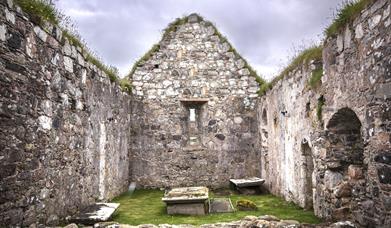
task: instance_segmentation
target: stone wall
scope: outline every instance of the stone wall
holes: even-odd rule
[[[306,85],[314,65],[301,66],[289,75],[287,80],[281,81],[259,101],[258,112],[261,144],[264,149],[262,156],[262,175],[267,181],[267,185],[271,191],[297,203],[304,207],[313,207],[318,216],[334,220],[350,218],[363,226],[389,227],[391,223],[391,165],[390,161],[391,111],[391,88],[390,1],[378,0],[365,9],[357,18],[335,37],[328,38],[324,43],[323,60],[324,74],[321,87],[311,91]],[[317,106],[322,106],[320,120],[317,115]]]
[[[111,83],[105,75],[93,65],[87,62],[80,49],[70,45],[67,40],[63,45],[61,31],[56,27],[49,25],[42,27],[37,26],[10,1],[0,1],[0,226],[17,225],[26,226],[33,223],[56,224],[58,220],[75,212],[84,206],[98,200],[107,200],[126,190],[129,178],[128,142],[130,138],[130,96],[122,92],[116,84]]]
[[[245,66],[243,59],[233,52],[229,44],[220,37],[214,27],[194,14],[184,19],[185,23],[178,26],[175,30],[168,33],[159,44],[159,48],[147,61],[139,65],[132,78],[135,98],[132,123],[134,123],[132,139],[131,179],[142,187],[161,187],[203,185],[215,187],[228,186],[230,178],[246,177],[259,175],[260,167],[259,151],[256,147],[256,125],[255,100],[257,96],[258,84]]]

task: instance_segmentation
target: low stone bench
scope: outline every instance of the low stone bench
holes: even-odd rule
[[[186,187],[182,188],[175,188],[167,191],[162,199],[162,201],[166,203],[167,207],[167,213],[171,215],[175,214],[192,215],[203,215],[207,214],[208,210],[208,206],[209,192],[208,188],[204,187]]]
[[[261,187],[265,181],[265,180],[260,178],[254,177],[250,177],[252,178],[236,179],[230,179],[230,185],[241,194],[245,194],[250,195],[257,194],[261,193]]]
[[[74,223],[88,225],[92,225],[98,222],[103,222],[108,221],[119,206],[121,204],[117,203],[96,203],[94,204],[89,206],[84,209],[78,214],[70,218],[69,221]]]

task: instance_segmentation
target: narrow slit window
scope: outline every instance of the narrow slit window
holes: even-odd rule
[[[190,111],[189,114],[189,121],[194,122],[196,121],[196,117],[195,108],[190,108],[189,111]]]

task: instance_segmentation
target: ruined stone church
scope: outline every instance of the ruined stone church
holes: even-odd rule
[[[263,95],[258,94],[262,80],[211,23],[196,14],[175,21],[166,29],[161,41],[136,65],[129,78],[133,86],[131,95],[123,92],[117,83],[111,82],[104,71],[91,62],[81,48],[71,42],[58,27],[48,24],[38,25],[12,1],[0,1],[0,221],[0,226],[12,225],[26,226],[38,223],[52,225],[94,202],[109,200],[127,191],[130,182],[135,182],[138,188],[161,188],[202,185],[215,189],[228,187],[230,178],[260,177],[266,180],[264,190],[311,210],[318,216],[327,220],[351,220],[364,227],[390,227],[391,223],[391,60],[390,0],[379,0],[372,3],[341,31],[325,40],[321,59],[306,61],[288,72]],[[314,71],[320,69],[324,72],[321,81],[315,89],[307,85]]]

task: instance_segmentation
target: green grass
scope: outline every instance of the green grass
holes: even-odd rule
[[[308,82],[309,86],[313,89],[318,87],[320,85],[322,76],[323,76],[323,68],[321,67],[319,68],[318,68],[312,71],[311,76]]]
[[[160,49],[160,45],[156,44],[154,44],[143,56],[134,63],[130,72],[126,78],[131,79],[132,74],[133,75],[137,68],[138,67],[145,63],[149,58],[151,58],[154,53]]]
[[[274,215],[282,219],[293,219],[301,222],[310,223],[319,223],[322,221],[314,215],[313,212],[304,210],[292,203],[287,202],[280,198],[272,195],[262,195],[254,196],[232,195],[230,197],[234,206],[238,200],[246,199],[252,201],[257,205],[258,209],[257,211],[237,211],[233,213],[225,213],[211,214],[203,216],[193,216],[177,215],[175,216],[167,215],[165,205],[161,200],[164,192],[157,190],[137,190],[132,194],[126,193],[114,199],[113,201],[122,204],[114,215],[113,220],[120,223],[125,224],[137,225],[142,224],[189,224],[198,225],[239,220],[248,215],[253,215],[257,216],[264,215]]]
[[[330,26],[325,29],[325,33],[326,37],[332,37],[339,33],[346,25],[350,23],[360,14],[362,10],[370,4],[376,0],[354,0],[356,1],[349,0],[351,1],[346,1],[337,11],[336,17],[335,18]]]
[[[44,0],[15,0],[16,4],[25,12],[30,16],[32,21],[37,24],[42,26],[45,21],[50,23],[54,25],[60,26],[61,22],[62,22],[64,17],[55,7]],[[95,65],[99,69],[103,71],[109,78],[111,82],[118,82],[118,71],[114,67],[106,65],[95,56],[89,52],[85,44],[81,40],[79,35],[74,32],[68,30],[64,28],[61,28],[63,36],[63,43],[67,39],[71,45],[82,48],[82,52],[86,52],[87,54],[86,60],[91,63]],[[126,83],[122,82],[120,85],[123,90],[124,91],[129,93],[131,91],[131,87],[130,82]]]
[[[301,65],[308,65],[312,60],[317,61],[322,61],[322,56],[323,46],[316,46],[314,45],[302,51],[295,57],[293,59],[289,64],[288,66],[283,69],[279,75],[275,77],[269,82],[268,82],[261,84],[260,89],[258,92],[261,96],[265,94],[268,90],[272,89],[275,84],[279,81],[284,79],[290,72],[296,69]],[[315,77],[319,77],[319,72],[314,72],[312,73],[316,73]],[[320,78],[314,78],[314,83],[316,82],[317,84],[316,80],[320,80]]]
[[[277,78],[281,78],[281,79],[290,72],[295,69],[299,66],[303,64],[308,65],[310,61],[314,60],[317,61],[322,61],[322,53],[323,47],[321,46],[313,46],[304,50],[297,55],[290,63],[280,74]]]
[[[43,22],[47,21],[53,24],[58,25],[60,22],[60,14],[58,10],[53,6],[47,3],[46,1],[42,0],[15,0],[16,4],[20,6],[23,11],[30,15],[35,22],[41,25],[43,24]]]
[[[119,80],[119,83],[122,90],[123,91],[129,94],[131,94],[132,88],[132,86],[130,82],[127,78],[122,78],[124,79]]]
[[[64,28],[62,32],[63,38],[62,39],[63,44],[65,41],[65,37],[68,40],[70,44],[74,46],[79,47],[83,50],[84,50],[84,46],[85,46],[81,41],[78,35],[75,34],[65,29]]]
[[[106,73],[106,74],[109,78],[111,82],[115,82],[118,81],[117,71],[114,67],[108,66],[104,64],[98,59],[94,56],[90,54],[87,54],[86,60],[89,62],[90,62],[96,66],[99,69]]]

